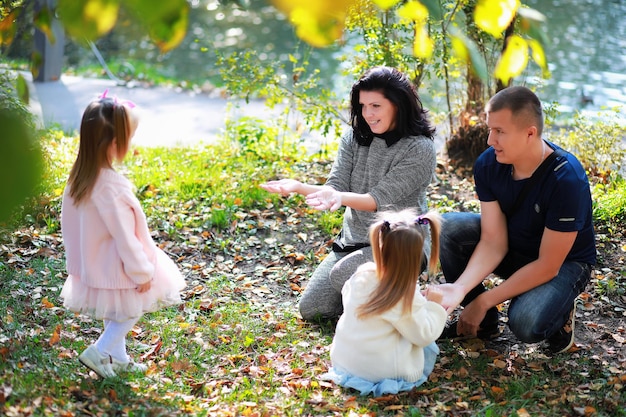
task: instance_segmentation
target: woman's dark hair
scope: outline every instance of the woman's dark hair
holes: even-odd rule
[[[394,68],[382,66],[372,68],[365,72],[357,82],[351,88],[351,113],[350,120],[356,139],[360,145],[369,146],[373,138],[373,133],[362,115],[362,106],[360,102],[360,91],[379,91],[396,106],[397,111],[394,131],[398,138],[410,136],[425,136],[433,140],[435,129],[427,118],[427,111],[423,107],[415,88],[406,75]]]

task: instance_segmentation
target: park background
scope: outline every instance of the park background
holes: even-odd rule
[[[293,176],[318,184],[325,178],[333,158],[349,86],[362,69],[386,59],[408,70],[423,65],[402,48],[382,59],[374,53],[383,46],[410,43],[412,34],[393,26],[393,13],[377,11],[337,42],[322,48],[313,48],[297,36],[286,17],[266,2],[189,2],[188,27],[180,44],[164,53],[122,7],[114,30],[94,40],[93,46],[66,38],[60,67],[41,82],[29,79],[34,38],[16,36],[2,54],[3,76],[20,94],[19,75],[34,93],[55,86],[71,92],[68,81],[88,88],[80,96],[54,97],[53,108],[64,107],[70,98],[77,118],[88,101],[98,95],[103,82],[123,99],[136,94],[150,122],[150,108],[165,108],[123,168],[136,185],[158,243],[178,262],[189,283],[182,308],[145,317],[133,333],[132,346],[150,367],[149,376],[100,381],[76,366],[76,355],[96,337],[99,325],[64,311],[57,297],[65,275],[59,223],[59,197],[77,146],[72,116],[60,121],[41,112],[36,135],[41,146],[43,181],[36,184],[34,196],[15,211],[3,230],[1,250],[0,412],[9,415],[608,415],[624,414],[624,257],[623,116],[618,107],[624,103],[624,4],[620,1],[526,2],[546,16],[548,78],[532,62],[511,82],[532,86],[549,105],[550,139],[574,147],[592,177],[600,262],[579,311],[576,347],[567,355],[551,358],[537,346],[520,344],[507,332],[497,343],[442,343],[442,358],[431,380],[419,391],[372,400],[316,379],[329,366],[328,351],[334,325],[315,326],[299,321],[295,306],[299,292],[340,226],[340,214],[314,213],[297,196],[284,199],[265,193],[256,186],[266,179]],[[440,128],[440,160],[429,198],[438,210],[477,210],[471,178],[472,154],[485,138],[473,114],[463,126],[465,79],[462,64],[446,61],[453,73],[447,88],[436,59],[420,84],[420,94]],[[207,136],[187,141],[188,130],[170,128],[196,109],[206,112],[196,125],[219,122]],[[448,156],[451,140],[463,151],[456,159]],[[492,76],[484,84],[486,97],[496,86]],[[446,105],[445,88],[452,92],[453,106]],[[361,39],[365,26],[370,29],[368,42]],[[379,34],[380,43],[371,43],[372,33]],[[152,139],[159,133],[167,137],[163,142]],[[26,108],[31,113],[36,106],[34,99]]]

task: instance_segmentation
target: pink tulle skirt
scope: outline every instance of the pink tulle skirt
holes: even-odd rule
[[[179,292],[186,287],[185,281],[175,263],[161,250],[157,250],[157,268],[149,290],[141,294],[135,289],[105,289],[86,286],[79,277],[69,275],[60,294],[64,301],[63,305],[71,311],[91,316],[97,319],[106,319],[120,322],[139,317],[148,312],[153,312],[162,308],[182,303]]]

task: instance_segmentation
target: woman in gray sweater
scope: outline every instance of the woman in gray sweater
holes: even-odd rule
[[[433,139],[435,130],[430,122],[414,87],[406,75],[394,68],[386,67],[374,67],[366,72],[351,88],[351,129],[342,137],[337,156],[325,185],[310,185],[294,179],[282,179],[265,183],[260,186],[268,191],[285,195],[296,193],[304,195],[308,204],[315,209],[335,211],[342,206],[346,206],[341,233],[335,240],[332,251],[327,255],[313,273],[299,303],[299,307],[302,318],[309,321],[339,318],[343,310],[341,292],[344,283],[356,270],[358,266],[373,259],[368,237],[368,228],[375,220],[376,212],[384,210],[400,210],[413,207],[419,213],[427,212],[426,189],[435,175],[436,153]]]

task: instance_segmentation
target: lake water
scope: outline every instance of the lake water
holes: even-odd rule
[[[626,106],[626,0],[551,0],[531,0],[524,3],[544,13],[548,20],[548,36],[550,40],[547,51],[552,78],[545,81],[545,89],[544,96],[560,103],[562,111],[578,111],[592,112],[600,110],[604,107]]]
[[[626,0],[529,0],[524,3],[545,14],[548,20],[548,39],[547,56],[552,77],[546,81],[533,76],[539,71],[529,71],[514,80],[515,84],[523,83],[540,86],[539,94],[543,101],[558,101],[561,111],[568,113],[576,110],[593,113],[607,106],[626,105]],[[288,62],[288,57],[300,43],[300,54],[304,54],[308,47],[297,40],[290,25],[283,19],[277,19],[275,12],[263,2],[253,1],[249,9],[224,11],[215,1],[191,1],[193,7],[188,34],[183,44],[168,54],[162,55],[150,44],[139,40],[145,32],[133,25],[118,25],[117,33],[98,43],[105,53],[149,60],[166,72],[176,77],[194,80],[219,80],[219,74],[215,65],[217,53],[251,50],[256,51],[261,62],[270,65],[275,62]],[[340,95],[346,94],[351,81],[338,77],[337,49],[313,50],[310,56],[311,67],[318,67],[326,85],[334,87]],[[429,98],[425,97],[426,104],[436,106]]]

